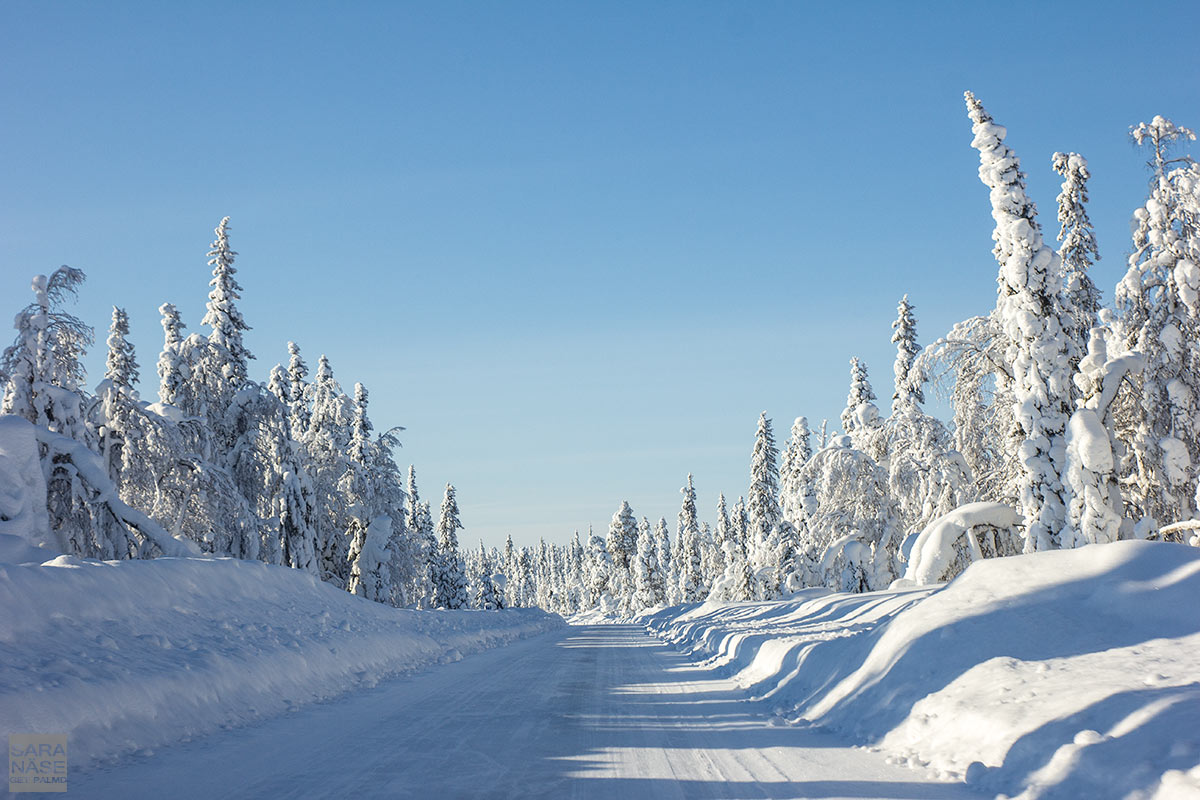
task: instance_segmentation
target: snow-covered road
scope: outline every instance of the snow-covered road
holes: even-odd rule
[[[773,723],[730,682],[715,678],[637,626],[577,626],[544,634],[265,722],[70,776],[71,796],[127,798],[447,798],[665,798],[686,797],[938,798],[979,797],[960,785],[928,782],[916,771],[886,763],[880,754],[852,748],[824,734]]]

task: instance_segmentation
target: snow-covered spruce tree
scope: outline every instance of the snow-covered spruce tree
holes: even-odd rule
[[[728,530],[723,547],[724,572],[719,580],[715,582],[710,597],[712,601],[741,601],[755,599],[755,582],[746,547],[748,524],[747,516],[743,499],[739,497],[733,507],[729,516]]]
[[[415,561],[410,595],[413,603],[422,608],[434,608],[434,587],[433,580],[437,551],[437,541],[431,516],[420,499],[414,466],[410,464],[407,470],[405,512],[405,528],[412,541],[412,549]],[[509,576],[514,574],[515,567],[510,536],[508,540],[505,559],[500,570]],[[506,605],[511,605],[511,598],[506,598]]]
[[[870,384],[866,364],[856,357],[851,359],[851,379],[846,408],[842,411],[841,420],[844,432],[851,437],[855,447],[866,450],[873,435],[880,423],[878,407],[872,402],[876,396]]]
[[[725,569],[725,559],[723,546],[718,544],[718,536],[708,523],[702,523],[701,528],[703,582],[710,594],[715,584],[721,579]]]
[[[516,607],[530,607],[534,605],[535,591],[535,580],[533,574],[533,564],[529,548],[521,547],[516,554],[516,569],[515,592]]]
[[[513,544],[511,534],[507,535],[502,557],[503,563],[503,571],[507,578],[505,589],[505,607],[517,607],[521,605],[518,594],[518,556]]]
[[[777,463],[778,453],[773,434],[771,421],[763,411],[759,416],[750,470],[750,485],[746,506],[749,523],[747,538],[748,549],[767,538],[771,530],[778,522],[780,515],[778,500],[778,472]]]
[[[671,556],[672,550],[668,524],[665,518],[661,517],[654,526],[655,553],[665,586],[665,602],[669,604],[678,602],[677,578]]]
[[[386,527],[390,596],[385,601],[396,607],[417,606],[424,594],[425,567],[424,550],[407,524],[408,511],[407,498],[401,471],[393,453],[401,446],[399,434],[404,428],[395,426],[378,434],[371,444],[369,467],[375,486],[376,502],[389,523]]]
[[[484,610],[497,610],[503,608],[503,602],[495,587],[492,562],[481,541],[478,556],[478,577],[472,605],[476,608]]]
[[[1061,281],[1058,255],[1043,242],[1034,204],[1028,197],[1017,157],[1004,143],[1006,130],[994,122],[974,95],[967,91],[965,96],[974,135],[972,145],[980,154],[979,178],[991,191],[992,214],[996,224],[993,251],[999,265],[997,319],[1007,339],[1006,362],[1012,365],[1014,415],[1024,437],[1019,456],[1024,472],[1021,499],[1027,551],[1057,548],[1066,521],[1061,474],[1065,456],[1064,434],[1071,407],[1071,377],[1069,368],[1073,346],[1062,326],[1062,311],[1059,304]]]
[[[606,544],[611,563],[610,592],[619,605],[626,610],[632,600],[634,589],[634,582],[632,573],[633,559],[636,553],[637,525],[633,512],[627,501],[622,501],[618,510],[614,513],[607,533]]]
[[[321,355],[314,381],[308,388],[311,415],[309,427],[302,436],[318,506],[319,563],[321,580],[343,588],[348,585],[349,575],[347,555],[349,548],[344,533],[348,526],[345,503],[338,489],[339,482],[347,471],[351,415],[348,400],[335,380],[327,358]]]
[[[298,345],[293,342],[288,342],[289,361],[287,369],[287,378],[290,388],[288,409],[291,428],[299,435],[308,430],[311,418],[311,413],[309,405],[311,398],[308,388],[310,384],[307,379],[308,373],[308,368],[301,355]]]
[[[699,523],[697,518],[696,495],[692,475],[689,473],[686,485],[680,489],[683,499],[678,517],[677,538],[679,545],[679,558],[676,566],[681,602],[697,602],[703,600],[707,593],[702,570],[702,560]]]
[[[721,576],[723,572],[723,554],[718,552],[715,543],[715,537],[711,527],[707,522],[701,522],[698,540],[701,557],[701,575],[702,591],[705,599],[711,591],[713,585]]]
[[[449,482],[445,490],[436,531],[439,545],[437,568],[435,583],[437,595],[437,606],[449,609],[460,609],[466,607],[467,601],[462,559],[458,551],[457,530],[463,528],[459,518],[455,489]]]
[[[612,599],[609,593],[612,568],[611,557],[608,552],[604,540],[599,535],[589,531],[587,550],[588,571],[589,607],[593,606],[604,608],[612,605]]]
[[[920,407],[924,400],[924,365],[916,359],[921,350],[917,342],[916,319],[906,295],[899,305],[892,339],[898,350],[894,370],[896,380],[892,413],[875,432],[868,444],[867,452],[888,474],[888,487],[898,504],[900,530],[907,532],[922,530],[929,522],[974,498],[970,470],[961,454],[955,451],[952,436],[939,420],[924,413]]]
[[[1115,291],[1122,347],[1145,355],[1145,369],[1135,381],[1127,420],[1118,431],[1133,455],[1127,494],[1135,516],[1143,518],[1144,533],[1165,522],[1194,516],[1190,494],[1195,464],[1200,463],[1200,433],[1197,429],[1197,410],[1200,393],[1200,251],[1195,191],[1197,169],[1187,156],[1171,158],[1173,149],[1186,140],[1195,140],[1194,132],[1157,115],[1151,122],[1135,125],[1130,134],[1138,145],[1152,148],[1150,198],[1134,213],[1135,228],[1128,270]]]
[[[894,364],[894,377],[895,387],[893,398],[896,405],[903,406],[924,403],[923,380],[919,370],[914,369],[916,358],[921,351],[916,339],[916,319],[913,313],[914,308],[909,302],[905,293],[897,307],[897,318],[892,325],[893,331],[892,342],[897,345],[897,355]]]
[[[776,447],[771,424],[764,411],[760,414],[751,461],[751,479],[746,507],[749,525],[746,540],[747,556],[757,581],[756,599],[774,598],[774,575],[778,565],[777,560],[778,530],[781,520],[778,498],[778,470],[777,465],[778,451]]]
[[[1091,329],[1096,326],[1101,303],[1099,291],[1089,274],[1089,268],[1100,258],[1094,232],[1086,210],[1088,198],[1087,185],[1090,175],[1086,158],[1076,153],[1060,153],[1053,154],[1052,163],[1055,172],[1064,177],[1057,200],[1060,229],[1058,236],[1062,286],[1060,303],[1064,316],[1063,323],[1065,332],[1072,342],[1072,374],[1078,366],[1079,361],[1087,352]]]
[[[233,264],[237,253],[230,248],[228,239],[229,217],[224,217],[214,231],[216,237],[208,254],[213,276],[210,282],[211,290],[202,324],[211,327],[209,341],[214,347],[214,353],[219,360],[220,382],[227,386],[226,393],[230,394],[238,389],[248,376],[248,361],[254,358],[243,343],[243,332],[250,329],[234,302],[240,298],[241,287],[234,277],[237,271]]]
[[[534,566],[535,588],[535,605],[545,610],[552,610],[555,602],[553,592],[554,588],[552,578],[553,568],[551,552],[544,538],[540,538],[536,552]],[[626,593],[631,595],[632,591]]]
[[[585,567],[585,556],[578,529],[576,529],[568,548],[568,559],[566,570],[569,595],[569,610],[573,613],[579,612],[589,607],[588,598],[587,577]]]
[[[376,484],[377,476],[373,473],[374,457],[371,433],[372,427],[367,414],[368,392],[361,383],[356,382],[347,469],[340,483],[340,489],[348,504],[349,523],[345,535],[349,542],[347,557],[349,568],[348,592],[379,602],[388,602],[392,595],[391,576],[391,558],[387,548],[391,537],[392,520],[381,506]]]
[[[274,416],[275,407],[261,387],[247,379],[247,361],[251,356],[241,343],[241,332],[248,329],[235,304],[240,289],[233,277],[235,253],[229,247],[227,217],[216,229],[216,238],[208,254],[213,271],[208,307],[203,323],[211,328],[207,339],[195,334],[169,347],[163,359],[172,360],[185,380],[176,389],[172,404],[188,416],[200,418],[202,429],[194,443],[202,448],[200,456],[209,466],[227,473],[236,491],[213,501],[224,508],[212,515],[222,520],[219,528],[208,532],[205,544],[216,552],[271,561],[279,559],[277,529],[266,513],[271,499],[261,496],[266,474],[273,467],[262,460],[270,448],[258,439],[263,415]],[[175,338],[179,332],[165,329],[168,337]]]
[[[635,598],[635,607],[639,610],[661,605],[666,601],[666,586],[663,574],[658,563],[655,537],[648,519],[644,517],[638,525],[638,535],[635,574],[636,593]]]
[[[105,376],[98,388],[90,416],[98,437],[99,451],[107,474],[124,499],[130,499],[130,492],[125,488],[127,480],[153,481],[155,477],[144,470],[144,464],[134,463],[135,455],[148,449],[141,441],[148,435],[146,417],[141,409],[135,387],[140,373],[132,344],[127,340],[129,325],[127,313],[122,309],[114,307],[107,345],[108,349]],[[121,558],[138,555],[138,545],[111,515],[102,515],[98,521],[101,537],[111,543],[113,557]]]
[[[793,424],[790,437],[783,454],[780,470],[780,504],[782,517],[797,527],[801,518],[800,497],[802,489],[797,482],[800,471],[812,456],[811,434],[806,417],[797,417]],[[720,544],[724,545],[722,537],[719,536]]]
[[[731,531],[731,525],[727,503],[724,493],[719,493],[717,512],[712,544],[712,561],[709,568],[707,582],[710,587],[714,586],[724,573],[727,563],[727,547]]]
[[[165,404],[176,405],[179,393],[188,378],[181,348],[184,338],[182,332],[185,326],[177,309],[173,304],[165,303],[159,307],[164,335],[164,346],[157,363],[156,369],[159,380],[159,388],[158,393],[160,401]]]
[[[292,398],[292,387],[281,367],[277,365],[272,371],[269,389],[279,402],[274,414],[266,420],[261,433],[261,444],[266,449],[264,461],[272,467],[263,473],[267,481],[263,494],[267,498],[268,516],[277,524],[280,547],[280,563],[315,575],[319,574],[318,553],[317,501],[304,459],[303,449],[295,438],[288,409]]]
[[[1120,444],[1115,437],[1111,416],[1111,404],[1122,381],[1144,368],[1142,356],[1129,354],[1109,359],[1103,329],[1092,328],[1087,354],[1080,362],[1074,380],[1079,392],[1078,407],[1069,421],[1066,435],[1067,465],[1066,471],[1068,528],[1064,533],[1064,546],[1081,546],[1091,543],[1106,543],[1116,541],[1119,535],[1123,509],[1116,473]]]
[[[110,478],[119,486],[121,472],[128,457],[124,450],[124,443],[134,425],[134,415],[140,411],[135,387],[139,377],[139,368],[132,345],[127,339],[129,332],[128,314],[122,309],[114,306],[107,345],[108,351],[104,381],[97,390],[100,418],[97,422],[100,452]]]

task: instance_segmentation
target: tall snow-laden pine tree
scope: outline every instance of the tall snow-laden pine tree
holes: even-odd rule
[[[671,556],[672,552],[668,524],[665,518],[660,517],[654,527],[655,554],[659,568],[662,573],[665,586],[665,603],[676,602],[677,592],[677,580]]]
[[[111,479],[119,486],[121,470],[129,458],[124,446],[135,425],[134,416],[140,413],[135,387],[139,377],[139,368],[132,345],[127,339],[129,332],[128,314],[123,309],[114,306],[107,345],[108,351],[104,380],[96,393],[101,406],[102,419],[99,426],[101,456]]]
[[[607,550],[604,539],[589,529],[587,552],[588,570],[589,606],[596,606],[602,608],[607,604],[611,604],[610,583],[612,569],[611,558]]]
[[[1122,346],[1145,355],[1145,369],[1136,382],[1130,417],[1120,432],[1134,454],[1128,498],[1149,526],[1193,516],[1191,491],[1195,465],[1200,462],[1200,431],[1196,420],[1200,399],[1200,242],[1197,219],[1200,213],[1195,197],[1198,169],[1187,156],[1171,158],[1173,149],[1186,140],[1195,140],[1194,132],[1157,115],[1150,123],[1141,123],[1130,132],[1137,145],[1151,147],[1153,175],[1149,199],[1134,215],[1136,226],[1128,271],[1116,289]]]
[[[449,609],[460,609],[465,607],[467,602],[465,580],[462,558],[458,550],[458,540],[456,531],[463,528],[459,518],[455,487],[447,483],[441,507],[441,513],[436,530],[438,538],[439,548],[437,565],[438,569],[435,579],[437,594],[437,605]]]
[[[844,432],[852,438],[855,447],[866,450],[873,432],[879,426],[879,412],[873,401],[877,398],[869,382],[866,364],[856,357],[851,359],[851,379],[846,408],[842,411],[841,420]]]
[[[746,507],[749,519],[749,528],[746,541],[747,557],[756,575],[761,575],[763,580],[776,569],[775,554],[776,537],[781,518],[778,497],[778,474],[777,461],[778,455],[771,424],[764,411],[759,418],[751,464],[751,480]]]
[[[289,362],[287,369],[287,379],[290,385],[288,409],[291,427],[298,438],[310,427],[311,413],[309,407],[310,395],[308,389],[310,384],[307,380],[308,368],[301,355],[298,345],[294,342],[288,342]]]
[[[622,501],[618,511],[614,513],[607,535],[606,546],[613,563],[614,569],[629,571],[632,557],[636,551],[637,525],[632,509],[627,501]]]
[[[413,539],[414,556],[417,561],[412,590],[413,600],[422,608],[435,607],[435,595],[434,580],[438,550],[438,544],[431,517],[426,506],[420,501],[414,466],[409,464],[406,483],[405,528]],[[511,535],[508,540],[502,571],[510,577],[515,575],[515,561],[512,557]],[[505,605],[514,605],[510,596]],[[514,586],[510,580],[508,588]]]
[[[1007,340],[1006,361],[1011,364],[1014,414],[1024,439],[1019,454],[1024,473],[1020,500],[1024,519],[1027,551],[1057,548],[1066,520],[1061,476],[1065,457],[1064,434],[1071,407],[1071,374],[1072,344],[1062,326],[1062,311],[1059,304],[1061,285],[1058,255],[1043,242],[1034,204],[1027,196],[1018,158],[1004,143],[1007,131],[996,123],[969,91],[965,96],[974,135],[972,145],[980,154],[979,178],[991,191],[992,213],[995,223],[993,252],[999,265],[997,319]]]
[[[895,388],[893,398],[896,405],[904,407],[924,403],[923,383],[919,370],[914,370],[914,363],[920,350],[916,340],[916,319],[913,313],[914,308],[909,302],[906,293],[897,306],[898,317],[892,324],[893,331],[892,342],[897,345],[897,354],[894,366],[894,374]]]
[[[696,495],[692,475],[689,473],[686,486],[680,489],[683,499],[678,517],[677,538],[679,545],[679,558],[676,565],[680,595],[683,602],[695,602],[703,599],[705,593],[701,559],[700,530],[697,516]]]
[[[617,512],[613,515],[607,535],[606,544],[611,563],[610,592],[623,613],[629,613],[635,590],[635,583],[633,571],[636,554],[637,524],[629,502],[623,501]]]
[[[749,560],[747,546],[749,524],[743,499],[739,497],[730,513],[729,531],[725,545],[725,557],[726,567],[724,575],[720,583],[714,600],[747,601],[755,598],[755,580],[753,570]]]
[[[157,372],[160,381],[158,395],[162,403],[173,405],[177,403],[178,395],[188,378],[184,370],[184,359],[180,349],[184,340],[182,332],[185,326],[176,307],[169,303],[164,303],[159,308],[164,335],[164,346],[157,363]]]
[[[229,394],[238,389],[248,376],[248,360],[255,358],[244,345],[243,332],[250,329],[235,303],[240,297],[241,288],[234,276],[237,271],[233,265],[237,253],[230,248],[228,239],[229,217],[224,217],[214,231],[216,237],[208,254],[213,276],[210,282],[211,290],[202,324],[211,327],[209,342],[214,348],[221,382],[227,385]]]
[[[1087,185],[1090,175],[1086,158],[1076,153],[1054,153],[1052,161],[1053,169],[1064,178],[1058,198],[1058,219],[1061,225],[1058,235],[1062,285],[1060,303],[1064,316],[1063,321],[1064,331],[1072,343],[1072,374],[1077,367],[1080,360],[1087,352],[1091,329],[1096,325],[1101,304],[1099,291],[1089,274],[1089,268],[1100,258],[1094,232],[1086,210],[1088,198]]]
[[[370,434],[372,427],[367,414],[369,393],[361,383],[356,383],[354,389],[353,415],[348,455],[347,470],[340,482],[340,489],[348,504],[349,523],[344,535],[348,541],[347,561],[349,566],[349,580],[347,588],[351,593],[385,603],[391,597],[390,560],[386,551],[390,537],[391,520],[380,506],[376,483],[377,477],[373,471],[374,453]]]
[[[319,560],[322,580],[344,588],[349,582],[348,558],[349,544],[344,534],[349,524],[344,501],[338,487],[347,471],[351,421],[350,402],[335,380],[327,358],[321,355],[314,381],[309,387],[311,414],[309,427],[302,438],[311,470],[311,477],[318,503]]]
[[[655,537],[648,519],[643,517],[638,527],[637,549],[635,567],[635,584],[636,588],[635,607],[639,610],[664,604],[666,597],[666,586],[663,573],[658,562]]]
[[[492,562],[481,541],[478,555],[479,565],[478,569],[479,577],[474,598],[473,607],[483,610],[497,610],[503,608],[503,600],[497,591],[494,580]]]
[[[96,402],[93,406],[93,424],[98,434],[100,455],[110,479],[125,500],[131,493],[124,488],[127,480],[155,480],[134,462],[135,453],[146,449],[142,442],[147,434],[147,421],[141,409],[135,388],[139,374],[133,346],[128,340],[129,324],[127,313],[122,308],[114,307],[108,340],[105,376],[96,393]],[[137,543],[112,515],[101,515],[98,524],[102,538],[111,543],[113,558],[133,557],[139,554]]]
[[[797,482],[799,474],[803,467],[812,456],[811,434],[806,417],[797,417],[793,424],[790,437],[783,454],[780,472],[780,503],[782,517],[798,527],[801,516],[800,499],[802,488]],[[724,537],[718,536],[718,545],[723,545]],[[718,532],[721,524],[718,520]]]

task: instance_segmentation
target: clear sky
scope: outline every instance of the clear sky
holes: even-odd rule
[[[256,377],[262,379],[295,339],[312,365],[325,352],[344,387],[366,384],[376,427],[404,425],[402,463],[415,463],[423,497],[437,502],[447,480],[457,484],[467,544],[564,540],[591,524],[603,531],[623,498],[641,515],[674,521],[686,475],[694,472],[703,519],[712,520],[718,492],[745,494],[756,416],[766,409],[782,446],[794,416],[835,421],[845,401],[850,356],[864,358],[885,411],[891,392],[890,322],[905,291],[916,306],[922,344],[995,303],[987,189],[979,183],[962,93],[971,88],[1011,134],[1050,239],[1056,235],[1053,151],[1077,150],[1092,164],[1091,207],[1103,258],[1094,275],[1109,302],[1128,250],[1129,214],[1146,196],[1145,159],[1128,143],[1128,126],[1157,114],[1200,128],[1200,3],[1108,3],[432,2],[426,3],[6,2],[0,5],[0,294],[7,316],[28,302],[28,277],[67,262],[90,275],[76,312],[98,328],[89,381],[99,380],[111,305],[128,309],[143,374],[143,396],[154,398],[160,303],[178,304],[191,330],[198,329],[208,289],[207,247],[220,217],[230,215]]]

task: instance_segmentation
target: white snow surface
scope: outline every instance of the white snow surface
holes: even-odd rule
[[[19,563],[42,553],[14,534],[0,537],[0,554],[11,563],[0,563],[0,740],[12,733],[67,733],[71,765],[81,766],[279,715],[428,665],[460,660],[464,655],[565,626],[561,618],[535,609],[495,611],[417,611],[396,609],[350,595],[297,570],[251,561],[217,558],[166,558],[144,561],[99,562],[62,555],[42,563]]]
[[[1200,579],[1200,550],[1171,543],[1122,542],[978,561],[950,584],[851,595],[809,590],[785,602],[712,604],[662,610],[642,617],[650,628],[746,688],[754,697],[794,723],[835,729],[900,761],[932,768],[987,792],[1027,798],[1200,797]]]

